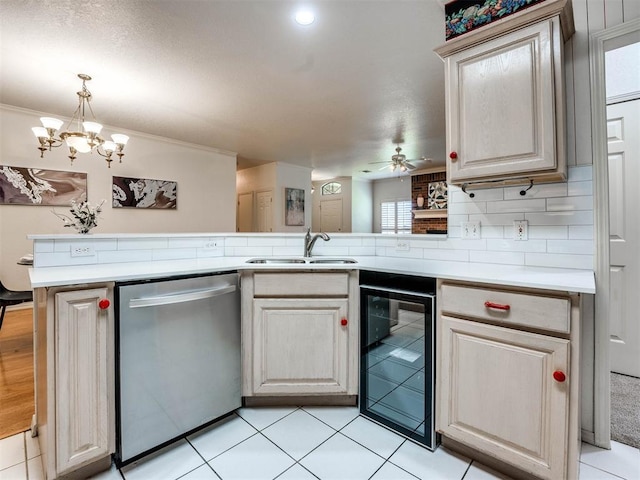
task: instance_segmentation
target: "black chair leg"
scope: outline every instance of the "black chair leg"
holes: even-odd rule
[[[1,330],[4,317],[7,305],[3,305],[1,308],[0,317],[0,330]]]

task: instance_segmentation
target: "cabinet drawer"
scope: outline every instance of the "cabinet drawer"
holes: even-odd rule
[[[570,333],[570,302],[568,298],[546,296],[464,286],[443,284],[439,300],[441,310],[453,315],[474,318],[499,322],[508,325],[519,325],[565,333]]]
[[[323,296],[348,296],[348,273],[344,272],[310,273],[286,273],[274,272],[272,273],[255,273],[254,278],[254,296],[302,296],[306,297]]]

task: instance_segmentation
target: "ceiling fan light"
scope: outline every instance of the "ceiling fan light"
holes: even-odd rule
[[[315,20],[315,16],[313,12],[309,10],[299,10],[295,15],[295,21],[300,25],[306,26],[312,24]]]
[[[103,127],[102,125],[96,122],[92,122],[86,121],[84,122],[83,123],[83,127],[86,132],[89,132],[95,134],[99,134]]]
[[[117,148],[116,143],[112,141],[105,141],[102,146],[105,151],[108,152],[114,152]]]
[[[59,129],[62,125],[64,122],[55,118],[51,117],[41,117],[40,120],[41,122],[43,127],[47,129],[51,129],[55,131]]]

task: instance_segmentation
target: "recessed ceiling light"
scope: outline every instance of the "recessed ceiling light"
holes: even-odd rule
[[[299,10],[295,15],[295,21],[299,24],[305,26],[312,24],[315,20],[315,16],[313,12],[309,10]]]

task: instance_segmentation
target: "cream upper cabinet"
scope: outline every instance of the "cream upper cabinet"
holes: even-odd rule
[[[243,393],[244,397],[285,396],[351,396],[356,400],[358,376],[358,329],[357,272],[274,272],[244,273],[242,278],[243,308]]]
[[[450,184],[461,184],[475,182],[484,183],[503,180],[511,182],[542,181],[562,181],[566,179],[563,50],[564,46],[561,19],[568,16],[559,14],[531,23],[531,18],[520,19],[516,27],[509,27],[511,19],[482,28],[449,42],[435,50],[445,61],[446,116],[447,134],[447,179]],[[552,6],[560,2],[554,1],[548,3]],[[570,10],[570,3],[563,7]]]
[[[540,478],[577,478],[579,433],[578,416],[578,316],[577,297],[568,295],[551,295],[547,292],[518,291],[442,282],[439,287],[437,383],[437,402],[436,429],[445,436],[484,454]]]

